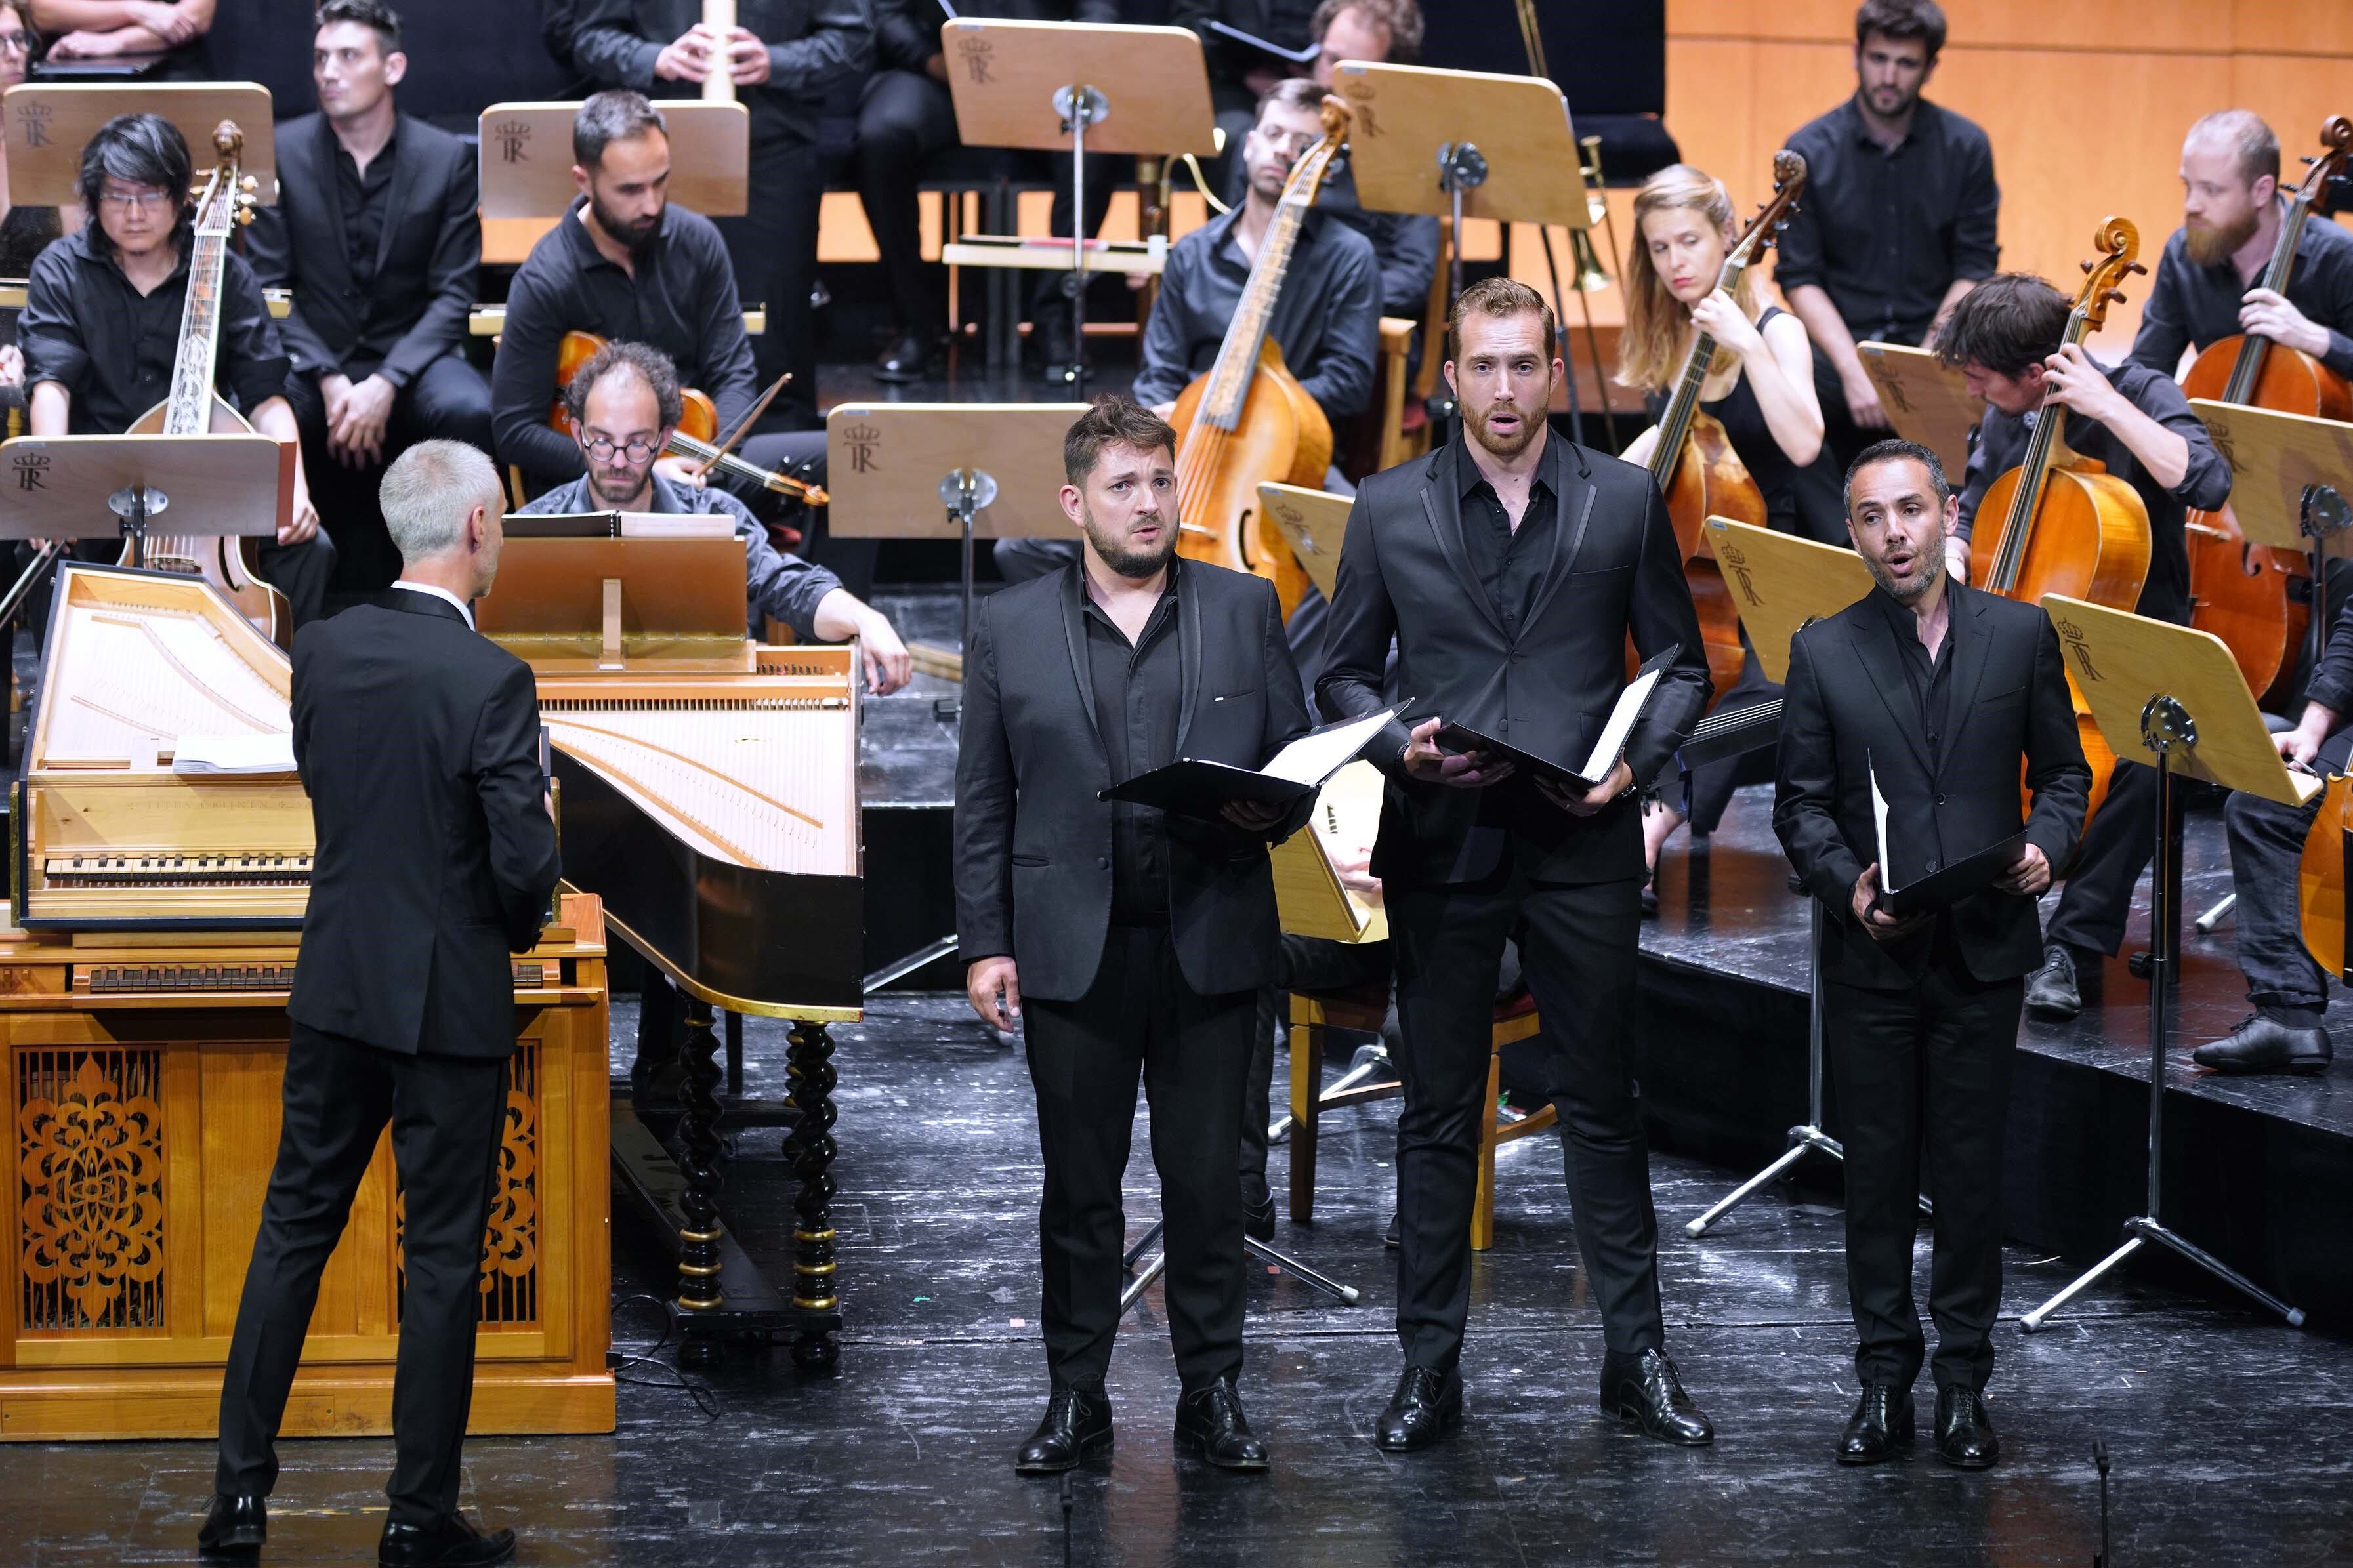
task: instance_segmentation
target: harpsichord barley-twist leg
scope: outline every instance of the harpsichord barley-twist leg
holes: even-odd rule
[[[794,1305],[805,1313],[831,1315],[837,1310],[835,1234],[828,1207],[836,1188],[830,1173],[837,1148],[829,1131],[838,1118],[831,1094],[838,1079],[831,1062],[835,1046],[824,1023],[797,1022],[789,1033],[788,1076],[790,1098],[801,1115],[791,1141],[792,1165],[797,1181]],[[797,1340],[793,1357],[806,1370],[824,1370],[835,1365],[839,1352],[830,1322],[804,1326]]]
[[[686,1220],[680,1232],[678,1306],[682,1312],[711,1311],[723,1306],[720,1242],[724,1233],[718,1201],[721,1180],[716,1162],[722,1148],[717,1127],[723,1108],[715,1093],[723,1076],[715,1058],[719,1048],[710,1005],[698,998],[684,998],[686,1021],[681,1054],[683,1075],[681,1089],[681,1116],[677,1130],[681,1170],[686,1187],[679,1201]]]

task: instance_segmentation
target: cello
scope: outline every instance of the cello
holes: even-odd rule
[[[1713,514],[1762,528],[1767,525],[1767,503],[1720,422],[1699,408],[1703,389],[1715,367],[1716,343],[1707,333],[1698,333],[1684,357],[1672,396],[1660,419],[1649,467],[1662,493],[1684,563],[1715,691],[1719,699],[1738,679],[1745,658],[1739,616],[1703,531],[1705,520]],[[1773,158],[1774,194],[1726,253],[1715,287],[1735,294],[1744,273],[1784,226],[1808,175],[1803,157],[1785,148]]]
[[[2246,542],[2231,511],[2189,513],[2187,536],[2193,626],[2217,635],[2230,647],[2251,689],[2267,701],[2289,696],[2277,686],[2294,674],[2288,652],[2307,631],[2311,585],[2307,560]],[[2221,338],[2200,353],[2182,380],[2187,396],[2338,420],[2353,419],[2353,386],[2313,356],[2250,333]],[[2291,197],[2269,263],[2254,286],[2284,295],[2305,226],[2328,181],[2343,174],[2353,150],[2353,121],[2340,115],[2326,121],[2320,138],[2324,149]]]
[[[2150,565],[2151,538],[2147,510],[2137,491],[2097,462],[2068,449],[2063,435],[2068,408],[2054,403],[2042,408],[2022,462],[1994,479],[1977,510],[1971,548],[1987,563],[1978,584],[1988,592],[2031,603],[2055,593],[2127,611],[2137,604]],[[2118,286],[2131,274],[2147,270],[2137,260],[2137,230],[2129,221],[2113,216],[2105,220],[2094,239],[2100,256],[2083,264],[2087,276],[2071,309],[2061,345],[2077,344],[2105,323],[2108,306],[2125,298]],[[2084,755],[2093,771],[2091,810],[2103,799],[2115,759],[2070,673],[2070,691]]]
[[[1332,437],[1327,416],[1286,367],[1268,328],[1297,238],[1350,125],[1350,111],[1341,100],[1327,95],[1322,102],[1324,139],[1294,163],[1212,367],[1189,384],[1178,398],[1169,422],[1177,433],[1178,553],[1271,579],[1287,618],[1311,584],[1279,527],[1258,510],[1257,487],[1266,480],[1320,489],[1331,460]]]

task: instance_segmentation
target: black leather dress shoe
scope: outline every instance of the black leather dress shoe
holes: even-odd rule
[[[1402,1373],[1389,1403],[1377,1424],[1375,1438],[1377,1447],[1390,1452],[1409,1452],[1430,1447],[1460,1426],[1462,1415],[1462,1388],[1459,1373],[1409,1365]]]
[[[267,1534],[266,1500],[258,1494],[216,1494],[197,1534],[200,1555],[210,1558],[243,1558],[254,1556],[265,1542]]]
[[[878,355],[874,368],[876,378],[886,383],[905,384],[921,380],[930,369],[932,360],[931,342],[923,334],[909,332],[894,338]]]
[[[1385,1249],[1394,1251],[1401,1247],[1401,1214],[1394,1209],[1384,1237]]]
[[[2196,1064],[2220,1073],[2260,1074],[2268,1073],[2317,1074],[2327,1071],[2333,1058],[2333,1046],[2327,1029],[2320,1027],[2296,1027],[2256,1013],[2242,1020],[2227,1037],[2199,1047],[2192,1054]]]
[[[1915,1416],[1912,1392],[1891,1384],[1865,1384],[1856,1407],[1839,1440],[1836,1457],[1840,1465],[1855,1466],[1876,1464],[1891,1457],[1896,1449],[1910,1449],[1915,1443]]]
[[[2024,998],[2025,1010],[2035,1016],[2057,1020],[2072,1019],[2079,1014],[2082,1005],[2074,954],[2064,942],[2046,943],[2042,966],[2029,975]]]
[[[486,1532],[460,1514],[452,1514],[431,1526],[422,1527],[388,1520],[379,1542],[378,1552],[381,1568],[481,1568],[512,1560],[517,1538],[510,1528]]]
[[[1109,1452],[1113,1444],[1113,1418],[1111,1404],[1103,1390],[1058,1385],[1051,1392],[1044,1418],[1018,1453],[1015,1463],[1017,1473],[1028,1475],[1053,1474],[1073,1469],[1083,1458]]]
[[[1600,1407],[1641,1426],[1645,1434],[1663,1441],[1684,1446],[1704,1446],[1713,1442],[1713,1426],[1682,1387],[1675,1365],[1656,1350],[1647,1350],[1633,1356],[1606,1353],[1600,1384]]]
[[[1208,1464],[1235,1471],[1263,1471],[1270,1468],[1266,1446],[1251,1433],[1232,1380],[1224,1378],[1189,1393],[1179,1401],[1174,1432],[1180,1445],[1195,1449]]]
[[[1244,1229],[1246,1237],[1262,1243],[1271,1243],[1274,1236],[1276,1217],[1275,1203],[1272,1194],[1269,1193],[1253,1201],[1246,1194],[1243,1201]]]
[[[1936,1421],[1937,1456],[1949,1465],[1965,1469],[1982,1469],[1991,1467],[1999,1458],[1999,1441],[1981,1395],[1976,1390],[1947,1384],[1939,1388]]]

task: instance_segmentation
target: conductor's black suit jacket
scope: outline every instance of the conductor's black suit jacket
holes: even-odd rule
[[[955,822],[955,866],[962,961],[1011,954],[1024,995],[1067,1002],[1085,995],[1099,968],[1113,901],[1113,806],[1096,797],[1113,784],[1095,714],[1077,564],[996,593],[976,604],[966,656]],[[1255,768],[1310,726],[1273,587],[1264,579],[1186,560],[1176,594],[1182,703],[1175,754]],[[1174,815],[1167,816],[1170,933],[1187,985],[1204,995],[1256,988],[1275,982],[1280,928],[1266,838]],[[1277,842],[1303,825],[1314,804],[1311,795],[1274,830]]]
[[[1934,937],[1927,928],[1891,943],[1873,940],[1853,920],[1854,883],[1879,856],[1869,781],[1874,768],[1889,808],[1888,842],[1917,858],[1898,871],[1903,882],[2020,833],[2042,851],[2055,877],[2064,874],[2084,818],[2090,784],[2055,630],[2040,607],[1951,584],[1947,709],[1940,765],[1933,765],[1900,647],[1879,591],[1793,637],[1778,752],[1775,827],[1793,867],[1825,908],[1823,974],[1863,990],[1908,988],[1928,963]],[[1987,889],[1954,904],[1948,916],[1952,938],[1972,977],[1986,984],[2020,977],[2039,967],[2042,949],[2036,900]],[[2021,810],[2021,758],[2032,809]]]
[[[298,374],[341,372],[355,382],[379,371],[396,386],[406,386],[440,355],[461,349],[475,293],[481,246],[476,151],[463,140],[411,117],[401,116],[391,152],[394,162],[372,281],[362,284],[350,269],[334,133],[322,115],[311,114],[280,125],[276,137],[280,200],[259,209],[247,242],[257,278],[267,287],[290,287],[294,301],[281,330]]]
[[[472,630],[455,606],[433,595],[389,587],[376,599],[303,627],[294,638],[291,706],[294,756],[311,803],[317,840],[309,902],[288,1014],[295,1022],[394,1052],[503,1058],[514,1047],[512,954],[533,946],[560,871],[554,830],[543,806],[535,686],[528,666]]]
[[[1399,689],[1411,700],[1410,718],[1442,716],[1542,757],[1581,763],[1625,685],[1628,636],[1645,659],[1674,644],[1681,648],[1623,752],[1638,784],[1651,782],[1702,714],[1712,688],[1680,551],[1657,486],[1647,470],[1551,435],[1542,462],[1556,503],[1551,550],[1516,638],[1512,637],[1465,552],[1459,464],[1470,462],[1459,438],[1434,454],[1374,475],[1360,487],[1345,531],[1316,699],[1328,720],[1357,716],[1383,708],[1383,668],[1395,636]],[[1497,874],[1515,840],[1518,867],[1535,881],[1586,883],[1641,877],[1644,868],[1637,802],[1630,795],[1582,819],[1552,805],[1524,773],[1489,789],[1468,790],[1413,781],[1398,766],[1409,726],[1394,721],[1365,752],[1390,779],[1371,870],[1406,885],[1481,882]]]

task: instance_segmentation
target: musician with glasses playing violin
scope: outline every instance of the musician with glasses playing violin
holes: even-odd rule
[[[2072,312],[2069,299],[2040,278],[2014,273],[1989,278],[1957,303],[1935,339],[1939,361],[1962,372],[1968,392],[1989,405],[1974,438],[1959,507],[1959,535],[1946,542],[1955,576],[1968,582],[1968,545],[1980,504],[1998,477],[2022,463],[2042,409],[2063,405],[2070,412],[2063,433],[2067,447],[2130,486],[2145,510],[2150,541],[2147,575],[2135,609],[2139,615],[2186,626],[2190,611],[2185,530],[2188,510],[2217,510],[2229,497],[2232,471],[2172,379],[2133,362],[2105,367],[2074,344],[2061,347]],[[2094,812],[2060,903],[2045,934],[2044,963],[2028,981],[2025,1008],[2037,1016],[2069,1018],[2080,1009],[2077,971],[2121,947],[2134,885],[2150,860],[2156,804],[2155,773],[2144,763],[2120,760],[2112,771],[2105,798]]]
[[[87,221],[79,231],[51,243],[35,262],[17,334],[26,361],[30,434],[122,434],[171,392],[190,274],[192,160],[185,138],[171,122],[152,114],[118,116],[102,126],[84,149],[78,183]],[[290,363],[250,267],[232,250],[224,258],[217,321],[216,386],[258,431],[297,447],[292,510],[274,538],[259,544],[258,574],[288,598],[296,626],[318,616],[334,561],[303,476],[297,424],[285,393]],[[116,541],[86,542],[92,559],[120,548]]]

